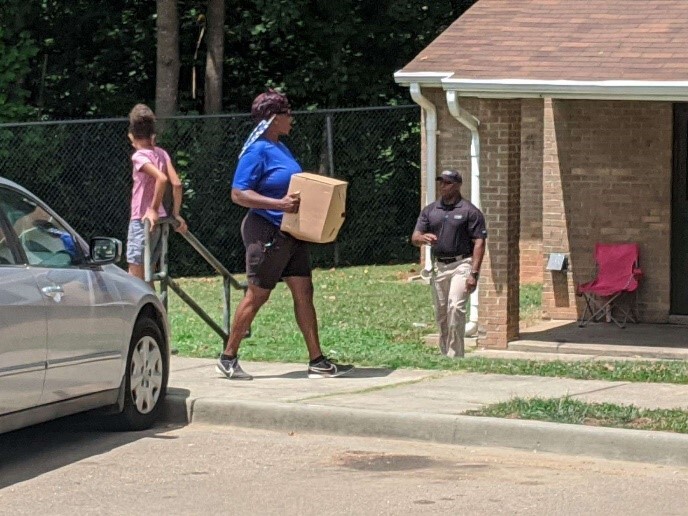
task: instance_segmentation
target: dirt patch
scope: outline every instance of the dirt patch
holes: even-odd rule
[[[653,427],[653,420],[649,418],[645,417],[641,417],[634,420],[628,423],[628,427],[636,429],[640,429],[651,430]]]
[[[337,455],[333,458],[335,463],[340,466],[361,471],[374,471],[378,472],[403,471],[425,469],[441,465],[441,462],[431,458],[423,456],[411,455],[401,455],[378,453],[372,453],[360,451],[352,451]]]
[[[399,281],[407,282],[411,279],[419,275],[419,269],[412,268],[407,271],[397,271],[395,274],[396,279]]]

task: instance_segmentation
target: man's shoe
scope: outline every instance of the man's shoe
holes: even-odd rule
[[[308,378],[332,378],[348,374],[354,369],[354,365],[335,364],[326,357],[322,357],[319,361],[313,364],[309,364],[308,369]]]
[[[226,359],[220,358],[217,363],[216,370],[224,375],[231,380],[252,380],[253,376],[243,371],[238,361],[238,357],[231,359]]]

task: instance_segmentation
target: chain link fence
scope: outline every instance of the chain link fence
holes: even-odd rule
[[[408,242],[420,207],[420,151],[419,108],[412,106],[382,108],[326,110],[296,113],[291,136],[283,140],[305,169],[349,181],[347,196],[347,218],[335,244],[312,245],[313,265],[319,267],[391,263],[416,260],[419,254]],[[132,150],[126,137],[128,124],[126,119],[90,120],[0,125],[0,175],[15,181],[41,197],[85,237],[103,235],[126,239],[132,181],[130,157]],[[185,195],[182,213],[195,236],[232,272],[244,272],[244,250],[240,235],[240,224],[246,210],[233,204],[230,199],[231,182],[239,151],[253,124],[248,115],[177,117],[159,121],[159,144],[169,152],[183,180]],[[211,274],[210,268],[182,239],[170,238],[170,270],[175,276]]]

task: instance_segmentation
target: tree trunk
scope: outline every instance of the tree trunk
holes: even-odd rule
[[[180,61],[179,52],[179,27],[177,5],[177,0],[156,0],[157,10],[157,53],[156,76],[156,101],[155,110],[158,118],[164,118],[174,115],[177,110],[178,89]],[[161,123],[159,129],[161,133],[165,123]]]
[[[206,19],[207,27],[207,51],[205,75],[205,87],[204,104],[205,114],[216,114],[222,112],[222,92],[224,48],[225,4],[224,0],[208,0],[208,6]]]

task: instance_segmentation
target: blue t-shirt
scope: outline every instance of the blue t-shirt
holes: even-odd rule
[[[234,176],[232,187],[241,190],[252,190],[263,196],[281,200],[287,193],[291,176],[302,171],[301,167],[286,146],[279,142],[273,142],[264,138],[260,138],[248,148],[239,160]],[[282,222],[283,211],[250,208],[250,211],[265,218],[278,227]]]

